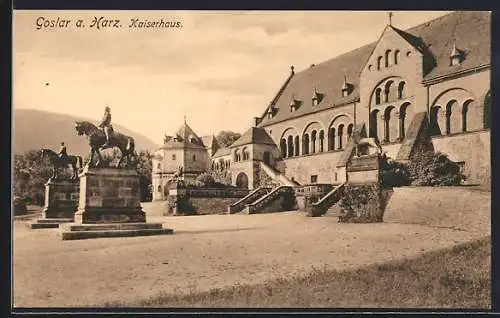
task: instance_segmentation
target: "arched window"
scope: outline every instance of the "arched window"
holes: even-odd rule
[[[302,154],[305,155],[309,154],[309,135],[306,133],[303,137],[303,147]]]
[[[467,124],[468,120],[467,116],[469,112],[469,108],[471,104],[474,101],[469,99],[470,100],[465,101],[462,108],[462,132],[466,132],[467,130]]]
[[[324,150],[324,132],[322,129],[319,134],[319,152],[323,152]]]
[[[405,82],[403,81],[399,83],[398,88],[398,99],[400,99],[404,98],[406,93],[405,90]]]
[[[348,139],[349,141],[352,135],[353,129],[353,124],[351,124],[353,123],[349,124],[347,128],[347,133]]]
[[[337,131],[338,139],[338,148],[339,150],[343,149],[343,145],[342,141],[344,126],[345,125],[341,124],[338,127]]]
[[[394,82],[391,80],[385,84],[384,94],[385,92],[385,102],[388,102],[390,99],[391,95],[391,91],[392,85]]]
[[[458,110],[459,106],[457,101],[456,100],[452,100],[447,103],[446,108],[446,134],[450,134],[460,132],[461,130],[461,115]]]
[[[380,70],[382,66],[382,61],[383,57],[381,56],[380,55],[377,59],[377,70]]]
[[[491,92],[488,92],[486,95],[484,102],[483,109],[483,124],[485,129],[491,128]]]
[[[299,141],[299,136],[295,136],[295,143],[294,148],[295,152],[295,156],[299,156],[300,155],[299,153],[300,149],[299,146],[300,148]]]
[[[193,161],[196,161],[196,155],[193,154],[192,159],[193,157]]]
[[[157,165],[157,169],[160,170],[161,170],[161,163],[158,163]]]
[[[329,130],[328,139],[328,150],[335,150],[335,128],[331,127]]]
[[[394,64],[397,65],[399,61],[400,52],[399,50],[395,50],[394,55]]]
[[[158,185],[157,190],[159,192],[161,192],[162,187],[160,186],[162,185]]]
[[[172,154],[172,160],[176,160],[176,155],[174,154]]]
[[[293,157],[294,155],[294,147],[293,136],[290,135],[288,138],[288,146],[287,144],[288,152],[288,157]]]
[[[389,67],[391,66],[390,59],[391,51],[390,49],[385,52],[385,67]]]
[[[405,132],[407,128],[406,125],[408,109],[409,108],[411,104],[409,103],[404,103],[400,108],[399,114],[400,112],[399,119],[399,137],[401,140],[405,138]]]
[[[211,166],[211,170],[215,170],[215,163],[216,162],[212,161]]]
[[[281,154],[283,158],[286,158],[287,152],[287,146],[286,141],[285,139],[281,139],[280,144]]]
[[[374,138],[378,138],[378,127],[377,122],[378,124],[378,118],[379,110],[373,110],[370,115],[370,119],[369,136]]]
[[[441,106],[432,106],[430,110],[430,127],[431,135],[441,135],[441,129],[439,123],[439,118],[441,110]]]
[[[317,136],[317,132],[315,129],[313,132],[312,130],[311,137],[311,153],[315,153],[316,151],[316,144]]]
[[[242,153],[243,160],[249,160],[249,153],[247,148],[245,148],[247,147],[243,148]]]
[[[240,158],[239,149],[237,149],[235,150],[234,161],[237,162],[241,160],[239,160]]]
[[[381,103],[381,94],[382,90],[381,88],[377,88],[375,91],[375,104],[378,105]]]
[[[384,141],[389,142],[391,142],[395,140],[395,135],[397,127],[396,122],[397,118],[395,118],[395,108],[392,106],[390,106],[386,108],[384,115],[384,133],[385,131],[384,137]]]

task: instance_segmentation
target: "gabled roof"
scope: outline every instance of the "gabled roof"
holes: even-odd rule
[[[226,147],[218,149],[212,157],[212,158],[216,158],[225,156],[230,155],[231,151],[230,148]]]
[[[264,116],[258,126],[260,127],[356,101],[359,101],[359,90],[360,72],[378,43],[374,42],[338,56],[297,73],[292,77],[288,79],[286,87],[274,99],[275,114],[271,119]],[[484,65],[490,65],[490,12],[461,11],[448,14],[404,31],[391,27],[403,38],[418,50],[428,55],[435,61],[424,75],[423,81]],[[465,52],[465,59],[459,65],[450,66],[449,56],[454,43]],[[342,97],[341,89],[345,75],[353,86],[352,92],[347,97]],[[315,87],[323,95],[323,99],[317,106],[313,106],[311,94]],[[291,112],[289,105],[292,96],[303,103],[296,111]]]
[[[232,144],[230,146],[231,148],[240,146],[248,144],[261,144],[276,145],[272,139],[268,134],[265,129],[256,127],[252,127],[246,131],[243,135]]]
[[[201,138],[203,145],[207,148],[217,147],[219,146],[217,141],[214,135],[209,135],[211,136],[202,136]]]

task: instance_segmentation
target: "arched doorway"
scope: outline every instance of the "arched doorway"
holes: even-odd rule
[[[263,160],[266,165],[270,165],[270,153],[267,151],[266,150],[263,154]]]
[[[244,173],[242,172],[238,174],[236,180],[236,186],[239,188],[244,188],[248,189],[248,176]]]

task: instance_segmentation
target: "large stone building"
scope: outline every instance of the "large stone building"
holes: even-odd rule
[[[211,157],[205,149],[208,169],[229,171],[233,185],[257,187],[259,169],[269,167],[276,172],[275,177],[304,184],[315,183],[339,183],[345,180],[345,152],[350,136],[354,130],[364,128],[368,136],[378,138],[386,154],[393,159],[404,159],[417,131],[423,124],[431,135],[434,149],[446,154],[460,165],[471,183],[490,182],[490,98],[490,12],[452,12],[451,13],[407,30],[401,30],[391,24],[386,26],[377,41],[296,73],[293,67],[276,95],[260,116],[255,118],[255,125],[230,147],[218,149]]]

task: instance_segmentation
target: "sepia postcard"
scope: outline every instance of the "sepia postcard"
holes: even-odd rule
[[[211,312],[221,308],[342,309],[388,310],[413,309],[491,311],[491,84],[491,11],[239,11],[13,10],[12,21],[12,311],[99,310],[211,308]]]

